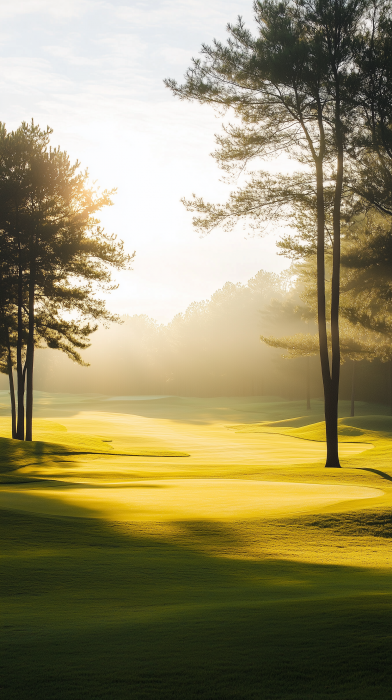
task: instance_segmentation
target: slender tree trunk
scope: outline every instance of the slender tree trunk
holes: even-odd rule
[[[325,287],[325,213],[323,171],[321,155],[316,164],[317,190],[317,291],[319,346],[324,395],[327,453],[326,467],[340,467],[338,453],[338,434],[337,430],[338,410],[336,387],[336,371],[334,384],[332,381],[328,350]]]
[[[356,365],[355,361],[352,361],[352,373],[351,394],[351,407],[350,416],[354,418],[355,412],[355,365]]]
[[[35,265],[33,261],[30,267],[29,296],[29,321],[26,360],[26,441],[32,441],[32,429],[33,407],[33,379],[34,357],[34,341],[35,319]]]
[[[17,427],[16,438],[20,440],[24,440],[24,393],[25,375],[23,365],[22,353],[23,345],[23,317],[22,313],[23,297],[23,290],[22,267],[19,259],[18,282],[18,321],[17,344],[17,394],[18,398],[17,417]],[[19,246],[19,256],[22,254]]]
[[[8,368],[9,386],[11,406],[12,435],[12,438],[15,439],[16,437],[16,410],[15,391],[13,373],[13,369],[11,355],[9,351],[7,360]]]
[[[308,356],[306,359],[306,381],[307,401],[307,410],[311,410],[310,393],[310,359]]]
[[[339,326],[340,280],[341,217],[341,204],[343,184],[343,144],[340,117],[340,109],[339,96],[337,94],[335,119],[337,134],[337,162],[336,181],[334,197],[333,220],[333,256],[331,298],[331,378],[328,405],[328,420],[326,419],[327,445],[327,456],[326,467],[336,468],[340,466],[338,451],[338,408],[340,373],[340,349]]]
[[[7,367],[8,371],[9,385],[11,408],[12,439],[15,439],[16,435],[16,412],[15,391],[13,373],[13,369],[11,348],[9,332],[8,321],[5,315],[4,305],[2,303],[1,308],[1,321],[5,331],[7,354]],[[0,285],[3,286],[3,279],[1,274],[0,277]],[[4,301],[2,297],[2,301]]]
[[[12,438],[15,439],[17,434],[16,421],[16,411],[15,390],[13,372],[13,367],[9,334],[8,326],[6,330],[7,354],[8,354],[7,359],[8,370],[9,384],[10,397],[11,405],[11,416],[12,434]]]

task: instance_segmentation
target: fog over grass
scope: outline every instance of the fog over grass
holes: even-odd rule
[[[261,270],[245,284],[228,282],[205,301],[195,302],[165,325],[145,315],[123,316],[121,324],[112,324],[106,329],[101,327],[92,337],[92,346],[81,354],[90,367],[76,365],[60,352],[49,349],[37,350],[34,383],[36,392],[89,393],[124,396],[178,395],[183,396],[279,396],[287,399],[306,401],[306,358],[284,359],[281,350],[269,347],[260,341],[260,335],[285,336],[300,332],[316,333],[316,324],[304,322],[295,310],[302,303],[296,289],[289,284],[285,272],[281,276]],[[356,400],[389,404],[389,367],[382,362],[357,362],[356,377]],[[319,357],[309,357],[310,391],[312,399],[323,397]],[[346,362],[342,367],[341,398],[349,400],[351,393],[351,362]],[[0,375],[0,389],[7,390],[7,375]]]
[[[92,392],[123,395],[172,394],[203,396],[272,394],[287,391],[300,396],[304,393],[305,365],[303,361],[286,361],[281,359],[280,352],[261,344],[260,335],[282,335],[302,330],[309,331],[309,326],[290,313],[294,303],[299,303],[296,294],[286,290],[286,279],[261,270],[244,285],[227,283],[207,300],[191,304],[183,314],[177,314],[166,326],[144,315],[124,316],[122,324],[111,324],[109,329],[101,328],[92,338],[92,347],[83,353],[83,359],[92,366],[86,367],[77,366],[59,352],[51,350],[38,351],[36,356],[35,389],[45,391]],[[316,396],[320,390],[316,362],[312,362],[314,381],[313,392]],[[290,304],[288,311],[283,303]]]

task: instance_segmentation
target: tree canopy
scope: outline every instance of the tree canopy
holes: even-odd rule
[[[128,268],[133,257],[126,253],[122,242],[113,235],[105,234],[96,215],[103,207],[111,205],[113,192],[102,191],[89,184],[88,171],[81,172],[79,162],[72,163],[66,153],[59,148],[52,149],[50,143],[51,129],[42,130],[33,123],[24,123],[16,130],[8,133],[4,124],[0,124],[0,245],[2,253],[0,265],[0,295],[1,311],[6,330],[2,345],[7,354],[7,369],[12,378],[12,365],[16,364],[18,391],[18,418],[15,436],[20,440],[25,438],[24,422],[25,418],[24,397],[26,389],[26,439],[32,440],[33,382],[34,348],[41,344],[62,350],[73,360],[82,362],[79,350],[89,346],[89,336],[97,328],[97,320],[107,321],[116,319],[106,308],[104,301],[95,295],[100,291],[109,291],[115,287],[111,278],[111,268],[122,269]]]
[[[301,219],[313,217],[317,270],[317,305],[319,348],[324,388],[328,467],[338,467],[337,413],[340,371],[340,346],[339,323],[341,222],[365,198],[370,207],[372,195],[361,182],[369,181],[369,164],[376,160],[382,164],[388,156],[390,107],[387,84],[390,55],[386,49],[391,34],[388,7],[363,0],[257,0],[254,5],[258,34],[253,37],[240,18],[236,25],[228,25],[229,38],[226,44],[218,41],[202,46],[201,58],[194,59],[181,86],[174,79],[165,82],[179,99],[195,100],[234,112],[235,120],[224,127],[223,134],[217,137],[218,148],[214,155],[221,167],[230,175],[236,176],[255,161],[258,170],[250,171],[245,185],[236,189],[225,204],[207,203],[199,196],[185,201],[187,208],[195,213],[194,224],[202,232],[208,232],[218,224],[228,228],[246,217],[256,229],[278,220],[290,224],[301,240]],[[262,163],[283,154],[297,163],[297,171],[290,175],[283,172],[273,175]],[[325,242],[329,235],[332,243],[332,269],[330,291],[330,314],[326,313]],[[330,319],[331,355],[328,351],[328,315]],[[384,92],[374,85],[377,77]],[[378,198],[381,207],[382,192]]]

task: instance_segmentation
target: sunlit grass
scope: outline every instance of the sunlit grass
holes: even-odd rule
[[[114,457],[144,456],[161,457],[187,457],[188,453],[171,450],[159,450],[147,447],[141,450],[137,444],[135,447],[123,446],[120,452],[114,450],[111,439],[89,434],[83,431],[83,425],[81,432],[70,432],[63,424],[49,420],[35,420],[33,424],[34,441],[30,443],[11,440],[10,422],[8,418],[0,417],[0,484],[1,482],[1,474],[14,472],[14,476],[19,476],[23,473],[33,476],[40,476],[53,470],[53,464],[64,462],[67,458],[71,460],[75,455],[79,458],[85,456],[93,459],[101,455],[110,455]]]
[[[392,676],[389,660],[392,650],[392,515],[392,418],[367,414],[341,420],[342,470],[324,470],[323,427],[317,415],[292,414],[292,403],[245,400],[185,400],[181,416],[181,400],[124,406],[119,410],[95,410],[86,402],[66,400],[63,416],[60,402],[58,415],[49,422],[42,413],[35,426],[36,443],[24,444],[6,438],[7,418],[1,419],[0,462],[3,484],[0,490],[2,546],[2,691],[7,700],[38,698],[48,700],[145,700],[228,700],[315,700],[389,700]]]
[[[107,485],[69,488],[21,489],[0,492],[0,506],[53,515],[83,515],[125,521],[229,520],[248,518],[276,518],[310,512],[317,512],[326,507],[345,502],[378,499],[384,495],[383,490],[342,484],[314,484],[231,479],[162,479],[158,480],[129,481],[125,486]]]

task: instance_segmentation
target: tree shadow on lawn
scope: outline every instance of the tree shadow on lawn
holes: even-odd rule
[[[366,467],[361,467],[360,469],[364,471],[367,471],[376,474],[380,476],[384,479],[390,481],[392,481],[392,476],[380,470],[372,468]]]
[[[58,486],[70,488],[69,482],[61,480],[61,472],[58,468],[59,464],[67,464],[68,468],[77,467],[79,462],[74,457],[100,458],[131,457],[135,456],[155,459],[183,457],[189,457],[189,453],[168,450],[140,449],[121,451],[112,451],[103,444],[108,441],[95,440],[102,443],[104,448],[91,448],[88,444],[88,435],[84,446],[82,438],[80,448],[76,450],[72,445],[43,441],[26,442],[0,437],[0,485],[29,485],[33,487],[37,485],[54,487]],[[52,478],[60,471],[60,479]],[[49,467],[49,472],[45,475],[45,468]],[[75,487],[80,486],[76,482]],[[37,473],[33,474],[35,468]]]
[[[389,699],[392,682],[392,615],[391,572],[357,567],[319,565],[279,560],[279,541],[275,559],[251,560],[212,556],[195,549],[200,537],[217,540],[230,550],[237,535],[223,523],[188,523],[187,543],[170,540],[170,535],[158,537],[118,524],[83,518],[55,518],[0,510],[3,539],[3,599],[4,623],[2,662],[3,697],[18,700],[36,699],[55,700],[113,699],[118,700],[220,699],[239,698],[246,700],[304,700],[334,698],[341,700]],[[319,519],[314,519],[312,528],[321,527]],[[330,528],[335,526],[328,515]]]

